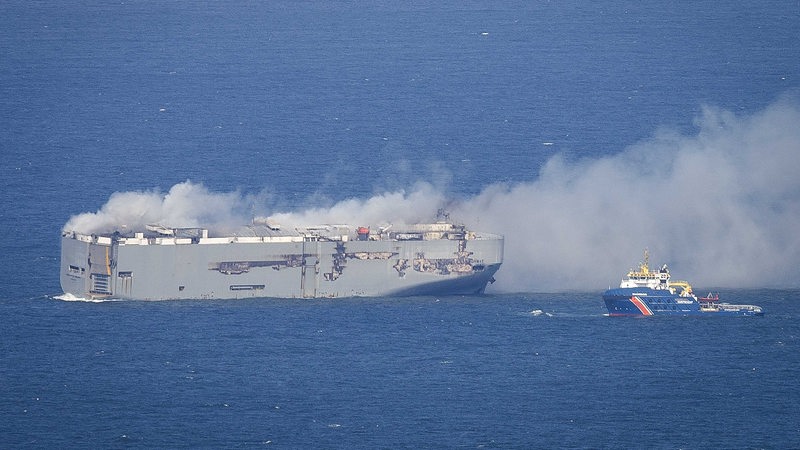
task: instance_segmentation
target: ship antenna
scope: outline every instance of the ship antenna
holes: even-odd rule
[[[641,268],[643,273],[648,273],[649,271],[649,252],[647,248],[645,248],[644,253],[644,262]]]

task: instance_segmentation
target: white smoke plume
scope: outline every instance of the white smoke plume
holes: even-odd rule
[[[219,193],[211,192],[202,184],[187,181],[174,185],[165,195],[157,190],[142,192],[119,192],[112,194],[107,203],[97,212],[80,214],[72,217],[64,227],[63,231],[76,231],[86,234],[142,229],[149,224],[157,224],[169,227],[203,227],[222,232],[234,230],[251,222],[256,216],[255,204],[260,202],[263,193],[256,196],[246,196],[237,192]],[[408,193],[404,191],[388,192],[365,199],[349,199],[341,201],[330,207],[310,208],[297,212],[264,213],[287,229],[298,227],[327,224],[376,225],[429,222],[434,220],[438,209],[445,201],[444,195],[428,183],[417,183]]]
[[[265,213],[286,227],[325,224],[375,225],[429,221],[445,206],[453,219],[475,229],[506,235],[505,262],[492,289],[496,292],[598,290],[618,284],[621,277],[641,260],[644,248],[650,251],[652,268],[668,262],[675,278],[687,278],[697,287],[800,287],[800,103],[797,95],[788,95],[755,115],[744,117],[708,106],[696,121],[697,134],[689,136],[666,130],[613,156],[570,162],[557,155],[542,168],[536,181],[507,185],[490,185],[475,197],[454,201],[428,183],[418,183],[408,191],[387,192],[368,199],[348,199],[330,206],[294,212],[269,212]],[[157,191],[116,193],[98,212],[73,216],[64,229],[90,233],[155,223],[171,226],[220,227],[246,223],[252,219],[254,198],[237,193],[212,193],[200,184],[186,182],[174,185],[166,195]]]
[[[329,208],[313,208],[297,213],[275,213],[271,217],[279,223],[293,227],[305,225],[329,224],[374,225],[405,224],[422,223],[434,221],[437,212],[446,201],[444,194],[428,183],[419,182],[408,193],[403,190],[376,195],[366,200],[354,199],[344,200]]]
[[[649,247],[651,268],[667,262],[674,277],[688,279],[697,287],[792,287],[800,285],[800,109],[797,97],[789,96],[750,117],[740,117],[723,110],[707,107],[696,121],[699,131],[694,137],[664,132],[617,155],[570,164],[557,157],[544,166],[536,182],[505,186],[492,186],[460,206],[459,212],[467,223],[479,223],[481,228],[497,231],[506,235],[506,260],[498,276],[505,290],[527,290],[596,289],[616,285],[627,270],[637,265],[644,249]]]
[[[243,212],[249,209],[249,199],[236,192],[226,193],[211,193],[202,185],[187,181],[174,185],[165,195],[157,190],[142,192],[119,192],[112,194],[107,203],[96,213],[84,213],[71,217],[64,227],[64,231],[78,231],[86,234],[108,232],[125,229],[135,230],[144,228],[146,224],[161,224],[174,227],[220,227],[242,225],[245,216]]]

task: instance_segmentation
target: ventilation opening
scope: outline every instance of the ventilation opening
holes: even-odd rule
[[[230,288],[231,291],[237,291],[258,290],[263,290],[266,286],[262,284],[254,284],[252,285],[231,285]]]

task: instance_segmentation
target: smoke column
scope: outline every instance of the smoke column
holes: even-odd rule
[[[148,224],[163,224],[176,227],[212,226],[219,228],[242,224],[245,216],[241,213],[249,208],[248,199],[235,192],[229,193],[211,193],[203,185],[187,182],[174,185],[165,195],[156,190],[145,192],[119,192],[112,194],[107,203],[96,213],[84,213],[71,217],[64,227],[64,231],[77,231],[88,234],[93,233],[110,232],[120,229],[131,229],[142,228]]]
[[[652,267],[668,263],[674,277],[688,279],[697,287],[800,287],[800,113],[798,95],[788,95],[757,114],[745,117],[707,106],[696,120],[697,135],[688,136],[666,130],[613,156],[569,162],[558,156],[548,161],[534,182],[488,186],[476,197],[454,201],[428,183],[418,183],[409,190],[383,193],[368,199],[348,199],[329,207],[312,208],[297,212],[266,212],[285,227],[331,223],[374,225],[431,221],[440,207],[449,210],[451,218],[475,229],[504,234],[506,239],[505,261],[492,288],[496,292],[599,290],[618,284],[621,277],[641,260],[644,248],[650,251]],[[157,191],[115,193],[99,211],[73,216],[63,229],[92,233],[156,223],[171,226],[200,226],[223,229],[250,222],[257,198],[239,193],[211,193],[203,185],[187,182],[174,185],[165,195]]]
[[[459,207],[465,221],[506,235],[506,263],[499,274],[504,290],[528,290],[596,289],[618,284],[624,273],[641,261],[644,248],[650,248],[651,266],[669,263],[673,276],[693,282],[696,287],[783,287],[800,285],[800,112],[798,97],[790,95],[751,117],[740,118],[726,111],[708,107],[696,121],[699,132],[693,137],[665,131],[614,156],[568,164],[557,156],[542,168],[537,182],[507,186],[491,186]]]

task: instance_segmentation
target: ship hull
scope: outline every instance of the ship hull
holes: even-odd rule
[[[748,316],[763,315],[763,311],[759,308],[748,305],[707,304],[703,305],[695,299],[674,294],[667,290],[660,290],[638,287],[636,288],[624,288],[610,289],[603,294],[604,301],[610,316],[639,316],[670,315],[685,316],[689,315],[706,316]]]
[[[202,239],[152,238],[122,239],[65,233],[62,237],[61,268],[61,284],[64,292],[80,298],[101,299],[107,298],[149,300],[190,299],[229,299],[263,297],[292,298],[318,298],[376,296],[446,295],[483,293],[502,263],[503,241],[500,236],[484,239],[391,240],[375,241],[336,241],[252,242],[231,238],[228,242],[204,244]]]

